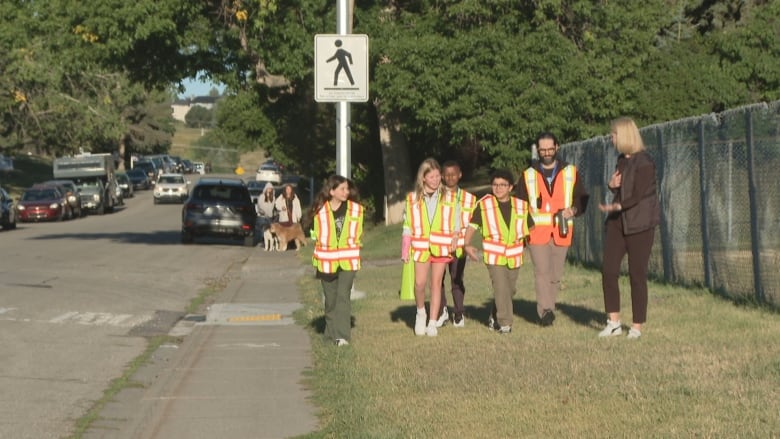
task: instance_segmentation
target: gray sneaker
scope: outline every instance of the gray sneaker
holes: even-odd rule
[[[630,339],[639,339],[641,336],[641,331],[637,329],[633,328],[631,328],[628,333],[627,338]]]
[[[603,330],[599,332],[598,337],[606,337],[617,336],[622,334],[622,329],[621,322],[615,322],[608,320],[606,326]]]

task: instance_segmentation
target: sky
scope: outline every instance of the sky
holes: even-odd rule
[[[201,96],[207,96],[212,88],[215,87],[222,92],[224,91],[224,86],[219,86],[211,82],[202,82],[196,79],[188,78],[182,82],[185,88],[185,92],[179,95],[180,98],[185,98]]]

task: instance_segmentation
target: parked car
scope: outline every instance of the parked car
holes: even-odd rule
[[[61,221],[66,218],[69,211],[69,206],[65,197],[55,186],[43,186],[25,189],[16,205],[17,215],[18,220],[24,222],[35,222],[43,220],[50,221]]]
[[[255,179],[258,181],[269,181],[275,184],[280,184],[282,180],[282,176],[280,168],[274,164],[262,164],[257,170]]]
[[[4,229],[15,229],[16,225],[17,217],[13,199],[4,189],[0,187],[0,226]]]
[[[162,174],[157,181],[153,192],[155,205],[161,202],[175,202],[182,203],[189,197],[189,181],[185,179],[184,174]]]
[[[242,180],[233,178],[201,178],[192,190],[189,198],[182,209],[182,243],[192,243],[196,236],[224,236],[242,238],[245,246],[255,246],[255,226],[257,214],[248,189]]]
[[[129,176],[125,173],[118,173],[115,175],[117,182],[117,186],[121,189],[123,198],[132,198],[134,195],[134,190],[133,185],[129,178]]]
[[[187,159],[182,159],[183,170],[181,171],[185,174],[190,174],[194,172],[193,162]]]
[[[200,175],[206,174],[206,167],[205,163],[201,162],[193,162],[193,172],[195,173],[202,174]]]
[[[162,172],[153,161],[141,159],[133,163],[133,169],[140,169],[146,172],[151,185],[154,185],[158,177]]]
[[[81,204],[81,200],[78,188],[76,184],[73,180],[65,179],[58,179],[56,180],[50,180],[43,183],[45,185],[54,185],[59,186],[63,190],[69,205],[73,217],[82,217],[84,214]]]
[[[253,203],[256,203],[257,198],[262,194],[266,183],[265,181],[247,181],[246,185]]]
[[[126,174],[132,185],[134,191],[137,190],[147,190],[151,188],[152,184],[146,172],[142,169],[132,169],[128,171],[127,170]]]

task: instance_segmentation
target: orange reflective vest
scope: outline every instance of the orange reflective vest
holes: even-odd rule
[[[543,175],[533,168],[529,168],[524,171],[524,180],[528,191],[530,212],[534,222],[534,227],[530,234],[529,245],[544,245],[552,238],[556,246],[571,246],[573,231],[573,218],[568,219],[568,234],[564,237],[560,235],[554,216],[558,211],[572,206],[574,186],[576,179],[576,166],[569,164],[556,174],[553,184],[553,191],[551,195],[546,187]]]
[[[313,236],[315,243],[312,261],[317,270],[323,273],[335,273],[340,269],[346,271],[358,271],[361,266],[360,249],[363,230],[363,223],[364,209],[362,205],[351,201],[347,201],[346,213],[340,236],[336,236],[336,227],[332,209],[327,201],[313,218]]]
[[[524,238],[529,233],[527,221],[528,211],[527,202],[515,197],[510,197],[511,213],[509,224],[506,223],[500,210],[498,199],[492,195],[486,195],[479,202],[482,224],[481,228],[484,263],[490,265],[505,265],[510,269],[519,267],[523,264]]]
[[[411,231],[411,240],[412,260],[416,262],[427,262],[430,256],[442,257],[451,256],[450,247],[453,236],[460,231],[455,231],[456,205],[456,193],[443,190],[439,195],[433,219],[429,219],[427,206],[424,200],[417,200],[414,192],[408,194],[406,200],[406,213],[403,227]]]

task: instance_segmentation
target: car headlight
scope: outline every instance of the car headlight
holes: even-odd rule
[[[20,211],[25,210],[25,206],[23,205],[17,205],[16,208]]]
[[[49,205],[50,210],[51,209],[55,209],[60,208],[60,204],[58,203],[53,203]]]
[[[68,201],[72,203],[75,203],[76,201],[76,197],[72,195],[71,194],[68,198]]]

